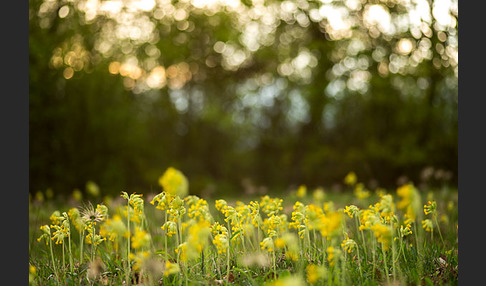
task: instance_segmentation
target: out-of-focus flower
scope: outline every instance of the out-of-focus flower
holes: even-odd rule
[[[168,259],[165,263],[165,265],[164,276],[168,276],[172,274],[175,274],[180,272],[180,268],[178,264],[176,263],[171,263]]]
[[[96,183],[92,181],[88,181],[86,184],[86,189],[87,193],[95,197],[98,197],[100,195],[100,191],[99,187]]]
[[[189,184],[187,179],[182,172],[170,166],[159,179],[159,184],[163,189],[163,190],[172,195],[176,195],[181,197],[185,197],[188,193]]]
[[[319,266],[315,264],[308,264],[306,268],[306,275],[307,281],[308,283],[313,284],[319,281],[319,280],[327,277],[327,269],[322,265]]]
[[[355,173],[354,172],[350,172],[345,176],[344,181],[344,182],[346,185],[353,186],[355,185],[357,181],[357,177]]]
[[[428,219],[426,219],[422,221],[422,226],[424,230],[428,232],[432,232],[433,230],[433,224],[432,220]]]
[[[425,205],[424,206],[424,211],[425,215],[432,214],[432,215],[436,215],[437,205],[436,201],[427,201],[429,202]]]
[[[300,185],[296,192],[296,194],[298,198],[302,198],[306,196],[307,191],[307,187],[304,185]]]

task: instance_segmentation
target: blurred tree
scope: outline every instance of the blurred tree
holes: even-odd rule
[[[65,194],[91,180],[99,184],[102,192],[117,193],[123,189],[144,191],[157,189],[157,179],[169,165],[184,171],[190,182],[190,191],[195,194],[215,184],[220,191],[233,192],[241,188],[241,181],[249,177],[256,183],[280,190],[302,183],[312,186],[340,183],[348,171],[355,171],[362,182],[377,180],[381,186],[395,186],[397,177],[404,175],[418,182],[421,170],[428,166],[446,169],[457,175],[457,78],[458,68],[457,1],[394,0],[382,1],[355,0],[335,1],[288,0],[284,1],[194,0],[177,1],[161,0],[106,1],[30,0],[29,17],[29,121],[30,191],[50,187]]]

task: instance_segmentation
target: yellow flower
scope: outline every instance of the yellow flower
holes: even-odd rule
[[[397,208],[405,211],[405,217],[410,219],[415,220],[417,216],[420,209],[421,201],[420,196],[414,185],[410,183],[402,186],[397,189],[397,195],[403,199],[396,204]]]
[[[283,201],[282,199],[276,198],[271,198],[267,195],[263,197],[262,197],[260,202],[260,206],[263,212],[269,217],[274,216],[272,215],[277,215],[283,208],[281,205]]]
[[[32,284],[36,276],[36,269],[33,265],[29,265],[29,284]]]
[[[51,237],[51,233],[49,225],[42,225],[41,227],[40,225],[40,229],[43,233],[37,240],[40,242],[43,238],[45,241],[47,246],[49,241],[50,242]]]
[[[196,223],[193,223],[188,229],[188,233],[187,242],[189,247],[191,251],[190,259],[196,258],[203,250],[207,245],[211,230],[210,229],[210,223],[204,220],[200,220]]]
[[[357,183],[359,184],[356,184],[354,191],[355,196],[360,199],[364,199],[370,196],[370,192],[369,191],[365,189],[364,185],[361,183]]]
[[[266,237],[260,244],[262,250],[267,250],[269,252],[273,252],[275,248],[273,238],[271,237]]]
[[[131,244],[134,249],[142,249],[147,248],[150,246],[151,238],[150,234],[146,231],[141,229],[138,227],[136,227],[135,232],[131,238]]]
[[[279,238],[275,239],[274,243],[275,247],[281,249],[285,247],[285,240],[282,238]]]
[[[436,215],[437,205],[438,204],[434,201],[427,201],[429,202],[425,205],[424,206],[424,211],[425,215],[431,214]]]
[[[187,242],[185,242],[181,244],[175,249],[175,251],[179,256],[180,260],[183,262],[187,262],[190,255],[188,255],[188,246]]]
[[[313,204],[309,204],[306,209],[305,216],[307,220],[307,227],[311,230],[317,229],[322,226],[321,225],[322,216],[324,216],[324,212],[323,209]]]
[[[314,190],[312,195],[314,200],[318,203],[320,203],[324,200],[326,196],[323,188],[322,187],[318,187],[318,188]]]
[[[59,225],[62,219],[60,212],[57,210],[53,212],[50,217],[51,223],[51,224],[55,225]]]
[[[317,266],[314,264],[310,264],[306,267],[306,271],[307,281],[312,284],[313,283],[317,282],[319,278],[317,271]]]
[[[61,220],[60,221],[59,224],[53,225],[51,225],[51,229],[52,229],[56,230],[52,233],[52,240],[56,240],[55,244],[62,244],[65,238],[70,236],[70,226],[68,216],[66,212],[63,212],[62,216],[58,218]]]
[[[43,202],[44,200],[44,196],[42,192],[43,191],[38,190],[35,195],[35,197],[36,201]]]
[[[349,205],[351,206],[346,206],[344,209],[344,213],[345,213],[351,218],[353,218],[355,214],[356,215],[359,211],[359,209],[358,207],[354,205]]]
[[[214,237],[213,238],[213,243],[216,247],[218,251],[219,254],[226,253],[229,246],[228,236],[228,232],[227,228],[221,225],[217,222],[215,222],[211,227],[211,231]]]
[[[150,202],[150,204],[155,205],[156,202],[157,204],[156,208],[161,210],[165,210],[169,208],[169,206],[174,197],[174,196],[164,191],[154,196],[154,197]]]
[[[81,202],[81,201],[83,197],[82,192],[78,189],[74,189],[72,193],[72,196],[75,201],[80,202]]]
[[[164,276],[168,276],[172,274],[178,273],[180,272],[180,268],[178,264],[176,263],[171,263],[171,262],[167,260],[165,264]]]
[[[207,201],[196,196],[189,196],[185,198],[185,200],[189,206],[188,211],[188,215],[189,217],[197,220],[201,220],[212,221],[212,217],[210,213]]]
[[[167,236],[171,237],[175,234],[177,233],[177,223],[173,221],[169,220],[160,228],[163,229],[165,231]]]
[[[350,253],[357,248],[357,244],[354,240],[350,239],[346,234],[346,239],[341,243],[341,247],[347,252]]]
[[[170,166],[159,179],[159,185],[168,193],[172,195],[177,195],[181,197],[185,197],[188,193],[189,184],[187,179],[182,172]]]
[[[306,196],[307,190],[306,186],[304,185],[300,185],[296,193],[296,194],[298,198],[302,198]]]
[[[46,191],[46,195],[47,199],[52,199],[54,195],[54,193],[52,189],[50,188],[49,187]]]
[[[341,229],[342,229],[343,211],[332,211],[330,212],[329,212],[324,215],[320,216],[320,223],[321,221],[319,228],[320,231],[322,236],[327,238],[328,239],[339,234]]]
[[[130,253],[130,259],[134,262],[133,267],[134,271],[135,269],[136,271],[141,269],[145,261],[147,261],[150,256],[150,253],[147,251],[140,251],[133,254],[134,253]]]
[[[271,280],[265,283],[264,286],[302,286],[306,285],[306,284],[302,277],[298,275],[289,275],[277,279]]]
[[[95,182],[91,181],[88,181],[86,184],[86,189],[87,193],[95,197],[98,197],[100,195],[100,191],[98,186]]]
[[[330,246],[326,248],[327,255],[327,259],[329,263],[329,266],[334,266],[335,264],[335,257],[337,253],[337,249],[334,249],[334,247]]]
[[[428,219],[426,219],[422,221],[422,225],[425,230],[425,231],[430,232],[434,231],[433,230],[433,224],[432,220]]]
[[[347,174],[344,179],[344,182],[346,185],[353,186],[355,185],[357,181],[357,177],[355,173],[353,172],[351,172]]]
[[[379,223],[370,227],[370,228],[374,233],[375,237],[376,237],[378,242],[381,243],[384,250],[387,251],[391,245],[392,231],[390,226],[382,224],[383,223]]]
[[[398,229],[399,236],[403,238],[404,237],[408,235],[412,234],[411,226],[408,222],[405,226],[401,225],[399,231]]]

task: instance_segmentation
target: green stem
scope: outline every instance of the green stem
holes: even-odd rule
[[[360,277],[362,280],[363,276],[361,266],[360,258],[359,249],[360,248],[356,248],[356,250],[358,258],[358,263],[357,261],[359,271],[360,273]]]
[[[70,266],[70,270],[72,274],[73,271],[73,267],[72,252],[71,241],[70,237],[70,233],[69,232],[68,238],[69,254]]]
[[[65,252],[64,239],[61,244],[62,244],[62,262],[61,269],[63,269],[65,265]]]
[[[92,233],[91,240],[91,261],[94,261],[95,253],[95,227],[93,222],[92,224],[92,231],[91,235]]]
[[[391,240],[392,246],[392,268],[393,278],[394,282],[396,278],[396,260],[395,262],[396,257],[396,253],[394,237],[395,233],[394,229],[391,225],[392,229],[392,236]]]
[[[376,252],[376,242],[374,238],[372,239],[373,245],[372,251],[373,259],[373,268],[372,277],[374,281],[375,274],[375,270],[376,264],[375,260]]]
[[[273,256],[273,265],[274,275],[274,279],[276,279],[276,261],[275,248],[272,252]]]
[[[368,256],[367,254],[367,250],[366,241],[364,235],[363,230],[359,230],[360,224],[360,223],[357,216],[355,216],[355,219],[357,227],[358,232],[362,233],[361,234],[362,239],[365,253],[365,257],[367,261]]]
[[[389,282],[389,274],[388,269],[386,256],[383,243],[382,244],[382,252],[385,269],[385,272],[387,280],[388,284]]]
[[[59,279],[57,270],[54,258],[52,244],[52,242],[50,238],[49,241],[51,257],[53,265],[54,272],[57,280],[59,283]]]
[[[128,231],[127,248],[127,262],[125,272],[126,281],[126,285],[130,285],[130,261],[130,242],[131,236],[130,223],[130,219],[129,210],[130,206],[128,202],[127,209],[127,227]]]
[[[229,282],[229,278],[230,262],[230,250],[228,246],[227,253],[227,273],[226,277],[228,284]]]
[[[165,261],[169,260],[168,259],[168,255],[167,250],[168,252],[167,247],[168,249],[167,244],[167,230],[165,230],[164,238],[165,240]],[[167,222],[167,211],[165,211],[165,225]]]
[[[438,231],[443,245],[445,248],[445,243],[442,236],[439,224],[437,218],[436,214],[435,216],[434,214],[434,220],[437,226]]]
[[[83,226],[81,233],[80,234],[80,264],[84,263],[83,262],[83,252],[84,236],[84,230],[85,230]]]

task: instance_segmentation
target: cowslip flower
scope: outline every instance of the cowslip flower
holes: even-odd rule
[[[344,210],[344,214],[345,213],[351,218],[355,217],[353,216],[357,214],[358,214],[359,210],[359,208],[358,207],[354,205],[349,205],[351,206],[345,206]]]
[[[150,256],[150,252],[148,251],[139,251],[135,253],[130,253],[130,260],[134,262],[132,268],[133,266],[133,270],[137,271],[141,269],[146,261],[147,261]]]
[[[284,248],[286,249],[285,253],[286,257],[290,258],[292,261],[296,261],[300,258],[299,253],[300,251],[298,238],[296,234],[291,232],[286,232],[279,238],[275,239],[274,243],[277,248]],[[282,246],[283,243],[283,247]]]
[[[146,231],[138,227],[136,227],[134,235],[131,238],[131,246],[135,249],[145,249],[149,247],[150,246],[151,238],[150,234]]]
[[[51,230],[49,226],[50,225],[43,225],[39,227],[42,232],[42,234],[37,240],[39,243],[43,238],[45,241],[47,246],[51,238]]]
[[[59,225],[61,222],[63,218],[62,217],[60,211],[56,210],[57,211],[54,211],[51,215],[49,219],[51,220],[51,224],[54,225]]]
[[[341,211],[332,211],[328,212],[324,215],[320,216],[320,222],[319,229],[320,231],[322,236],[327,238],[329,240],[333,237],[339,235],[342,228],[342,222],[344,218],[343,216],[343,212]]]
[[[180,268],[178,264],[176,263],[171,263],[168,259],[165,263],[164,272],[164,276],[166,276],[166,277],[172,274],[175,274],[180,272]]]
[[[83,197],[82,192],[78,189],[77,188],[73,190],[72,194],[72,198],[77,202],[81,202]]]
[[[174,196],[164,191],[154,196],[154,197],[150,202],[150,204],[155,205],[155,203],[157,203],[156,208],[162,210],[166,210],[168,209],[170,204],[174,197]]]
[[[370,228],[373,232],[378,242],[382,244],[384,250],[387,251],[391,245],[392,231],[391,227],[387,225],[385,225],[381,223],[378,223],[370,227]]]
[[[64,212],[62,216],[60,218],[60,223],[56,225],[51,225],[51,229],[55,230],[52,234],[52,240],[56,240],[54,244],[62,244],[65,238],[69,237],[70,235],[70,226],[68,216],[66,212]]]
[[[171,220],[168,220],[168,221],[164,223],[164,225],[160,228],[164,230],[167,236],[171,237],[175,234],[177,233],[177,223]]]
[[[326,196],[323,188],[321,187],[319,187],[315,189],[312,194],[313,199],[318,203],[320,203],[324,200]]]
[[[271,280],[265,283],[264,286],[302,286],[306,285],[305,281],[304,280],[301,276],[297,275],[286,275],[288,276],[284,276],[277,279]]]
[[[329,246],[326,250],[327,254],[327,260],[329,264],[329,266],[333,266],[335,265],[337,260],[341,257],[342,253],[340,249],[338,248],[334,248],[333,246]]]
[[[396,207],[401,210],[405,211],[405,218],[409,219],[414,222],[419,212],[421,203],[420,195],[416,189],[411,183],[403,185],[402,185],[402,186],[398,188],[396,192],[399,197],[401,197],[401,201],[397,202]]]
[[[370,195],[370,191],[366,190],[363,184],[361,183],[359,183],[355,185],[354,192],[355,196],[359,199],[364,199],[369,197]]]
[[[208,243],[208,239],[210,235],[211,231],[209,222],[204,220],[200,220],[196,222],[192,221],[192,224],[188,227],[188,231],[187,242],[189,247],[192,252],[191,253],[190,259],[197,257],[198,254],[201,253]],[[193,252],[195,254],[194,257],[192,256]]]
[[[86,189],[87,193],[95,197],[98,197],[100,194],[99,186],[94,182],[92,181],[88,181],[86,184]]]
[[[350,253],[357,248],[357,244],[354,240],[349,238],[346,233],[346,240],[345,238],[341,244],[341,247],[348,253]]]
[[[432,214],[432,215],[436,215],[437,205],[436,201],[427,201],[429,202],[425,205],[424,206],[424,211],[425,215]]]
[[[300,185],[296,192],[296,194],[298,198],[302,198],[306,196],[307,191],[307,187],[304,185]]]
[[[283,208],[281,205],[283,201],[282,199],[276,198],[271,198],[267,195],[261,198],[260,205],[262,211],[266,214],[267,214],[267,217],[271,217],[273,215],[278,215],[279,211],[283,210]]]
[[[215,222],[211,227],[211,232],[213,235],[213,243],[216,247],[219,254],[221,254],[226,253],[228,248],[229,248],[229,241],[228,232],[227,228],[221,225],[217,222]]]
[[[321,228],[321,223],[322,217],[324,213],[323,209],[313,204],[309,204],[306,209],[305,216],[307,220],[307,225],[309,229],[310,230],[319,229],[320,226]]]
[[[187,179],[184,174],[180,171],[170,166],[159,179],[159,185],[168,193],[172,195],[176,195],[181,197],[185,197],[188,193],[189,184]]]
[[[432,220],[428,219],[426,219],[422,221],[422,225],[424,230],[428,232],[432,232],[433,230],[433,224]]]
[[[71,222],[80,233],[85,227],[85,224],[80,212],[78,208],[70,208],[68,212],[69,220],[70,218]]]
[[[345,176],[344,181],[344,182],[346,185],[353,186],[355,185],[357,181],[357,177],[355,173],[354,172],[350,172]]]
[[[312,284],[317,282],[321,279],[326,277],[327,276],[327,272],[325,267],[323,266],[319,266],[315,264],[308,264],[306,268],[306,279],[308,283]]]
[[[273,252],[275,249],[274,241],[272,237],[267,237],[261,242],[260,243],[261,249],[269,252]]]
[[[402,238],[411,234],[412,234],[411,225],[412,224],[407,223],[405,226],[403,225],[402,224],[398,230],[398,233],[401,238]]]

